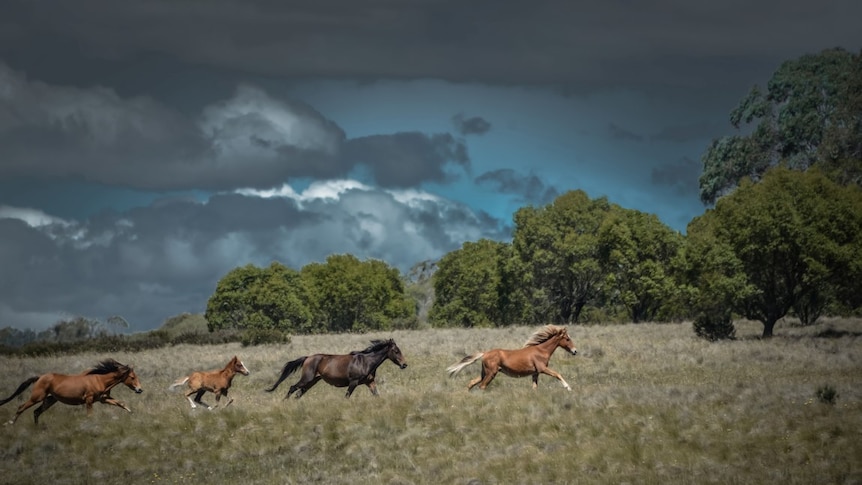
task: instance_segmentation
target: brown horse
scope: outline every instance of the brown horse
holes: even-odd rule
[[[41,406],[34,411],[34,420],[37,425],[39,416],[58,401],[68,405],[86,405],[87,415],[91,415],[93,405],[96,401],[117,406],[131,413],[127,406],[110,395],[112,388],[122,383],[138,394],[144,391],[133,369],[112,359],[108,359],[99,363],[96,367],[77,375],[50,373],[32,377],[24,381],[10,397],[0,401],[1,406],[20,394],[32,384],[36,383],[29,399],[19,407],[14,417],[5,424],[13,424],[25,410],[41,402]]]
[[[532,388],[537,389],[539,373],[545,374],[559,379],[565,388],[571,392],[570,386],[560,374],[548,367],[549,359],[557,347],[562,347],[574,355],[578,353],[565,327],[553,325],[547,325],[533,334],[522,348],[514,350],[495,349],[467,356],[459,362],[447,368],[451,378],[466,366],[482,358],[482,370],[480,376],[470,381],[468,385],[468,391],[478,384],[483,391],[499,372],[512,377],[532,376]]]
[[[285,399],[297,391],[296,399],[304,394],[321,379],[334,387],[347,387],[346,397],[348,398],[359,384],[366,384],[374,396],[379,396],[375,380],[376,370],[387,358],[402,369],[407,367],[406,360],[393,339],[388,340],[371,340],[372,345],[361,351],[354,351],[346,355],[316,354],[302,357],[289,362],[285,365],[279,378],[274,385],[265,390],[269,392],[274,391],[285,378],[301,367],[302,371],[300,379],[297,383],[290,387]]]
[[[217,407],[222,395],[228,398],[228,391],[234,377],[237,373],[248,376],[249,372],[242,362],[235,355],[222,370],[205,371],[197,371],[187,376],[180,378],[168,388],[172,389],[187,383],[190,390],[185,395],[186,399],[190,402],[192,408],[196,408],[196,402],[212,410],[212,407],[201,401],[202,396],[208,391],[214,393]],[[233,398],[229,398],[225,408],[233,402]],[[196,395],[194,400],[190,397],[194,394]]]

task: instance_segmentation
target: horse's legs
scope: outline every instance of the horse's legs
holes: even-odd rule
[[[17,421],[18,417],[27,409],[41,402],[49,396],[49,395],[34,392],[29,399],[20,406],[17,410],[15,416],[5,424],[10,425]]]
[[[538,385],[538,381],[539,373],[537,372],[532,374],[532,389],[535,390],[537,389]]]
[[[109,395],[103,396],[100,400],[100,402],[120,407],[130,413],[131,411],[125,404],[117,400],[108,394]]]
[[[228,389],[226,388],[222,390],[222,395],[229,399],[225,405],[226,408],[228,406],[234,401],[232,397],[228,397]],[[218,396],[217,398],[217,402],[218,400]]]
[[[568,383],[564,379],[559,373],[547,367],[542,368],[538,371],[550,376],[557,378],[568,391],[572,390]],[[538,378],[538,374],[535,374],[534,381],[534,387],[536,382]]]
[[[212,408],[211,406],[202,401],[202,396],[206,393],[206,389],[200,389],[196,391],[196,395],[194,399],[196,402],[204,406],[209,410],[213,409]]]
[[[379,395],[375,381],[372,380],[366,384],[374,396],[379,396]]]
[[[497,373],[499,368],[496,366],[493,367],[485,361],[483,361],[483,367],[480,386],[478,387],[482,390],[485,390],[486,388],[495,377]]]
[[[48,395],[42,402],[38,408],[34,410],[34,423],[38,425],[38,417],[54,404],[58,401],[53,395]]]
[[[316,376],[309,381],[304,384],[302,379],[292,386],[285,397],[285,399],[291,396],[295,392],[297,392],[296,399],[300,398],[304,394],[320,380],[322,376]]]
[[[345,397],[349,398],[359,383],[358,379],[356,379],[350,381],[348,387]]]

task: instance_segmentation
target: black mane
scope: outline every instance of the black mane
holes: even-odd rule
[[[129,367],[120,363],[113,359],[106,359],[97,364],[98,365],[91,369],[85,374],[89,375],[98,374],[107,374],[119,371],[123,371]]]
[[[350,353],[351,355],[360,354],[364,354],[373,353],[381,350],[391,345],[394,341],[391,339],[387,340],[372,340],[370,346],[362,350],[358,351],[353,351]]]

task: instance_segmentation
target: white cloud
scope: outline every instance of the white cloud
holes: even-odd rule
[[[0,205],[0,218],[17,219],[22,221],[33,227],[38,227],[56,224],[63,226],[68,226],[72,223],[59,217],[52,216],[39,209],[14,207],[5,205]]]
[[[34,328],[36,315],[79,315],[103,320],[112,315],[122,315],[136,331],[160,326],[166,318],[182,312],[202,312],[219,279],[233,268],[249,264],[268,266],[274,259],[296,269],[314,261],[323,261],[331,254],[350,253],[362,259],[377,258],[404,272],[420,261],[437,258],[468,241],[483,237],[505,239],[495,224],[474,214],[469,208],[451,201],[417,192],[389,192],[348,180],[316,183],[299,193],[283,188],[257,195],[251,192],[215,195],[205,203],[188,200],[162,202],[120,214],[108,214],[74,223],[58,231],[51,215],[3,208],[4,214],[28,215],[34,225],[0,219],[0,230],[4,231],[0,259],[5,271],[0,274],[0,302],[9,325]]]

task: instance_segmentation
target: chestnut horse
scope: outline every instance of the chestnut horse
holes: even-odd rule
[[[205,371],[197,371],[187,376],[180,378],[169,387],[169,390],[187,383],[190,390],[185,395],[192,408],[196,408],[196,402],[212,410],[212,407],[201,401],[202,396],[208,391],[215,394],[216,406],[218,406],[221,396],[228,397],[228,391],[234,377],[237,373],[248,376],[249,372],[242,362],[235,355],[222,370]],[[233,402],[233,398],[229,398],[225,408]],[[190,397],[194,394],[196,395],[194,400]]]
[[[29,399],[19,407],[14,417],[5,424],[13,424],[25,410],[41,402],[41,406],[34,411],[34,420],[37,425],[39,416],[58,401],[68,405],[86,405],[87,415],[91,415],[93,405],[96,401],[117,406],[131,413],[127,406],[110,395],[112,388],[122,383],[138,394],[144,391],[133,369],[112,359],[106,359],[93,368],[81,374],[73,375],[50,373],[32,377],[24,381],[11,396],[0,401],[1,406],[20,394],[32,384],[36,383]]]
[[[321,379],[334,387],[348,387],[345,397],[349,398],[359,384],[366,384],[374,396],[379,396],[375,380],[376,370],[387,358],[402,369],[407,367],[406,360],[393,339],[388,340],[371,340],[372,345],[363,350],[341,355],[323,354],[315,354],[298,358],[285,364],[280,376],[273,386],[266,389],[267,393],[274,391],[285,378],[298,369],[302,368],[301,376],[298,382],[290,387],[285,399],[295,392],[298,399]]]
[[[470,381],[468,385],[468,391],[478,384],[483,391],[499,372],[512,377],[532,376],[532,388],[537,389],[539,374],[545,374],[560,380],[562,384],[568,391],[572,389],[559,373],[549,368],[548,364],[551,356],[557,347],[562,347],[573,355],[578,353],[564,326],[547,325],[541,329],[535,332],[526,342],[522,348],[514,350],[495,349],[467,356],[459,362],[447,368],[451,378],[466,366],[482,358],[482,370],[480,376]]]

